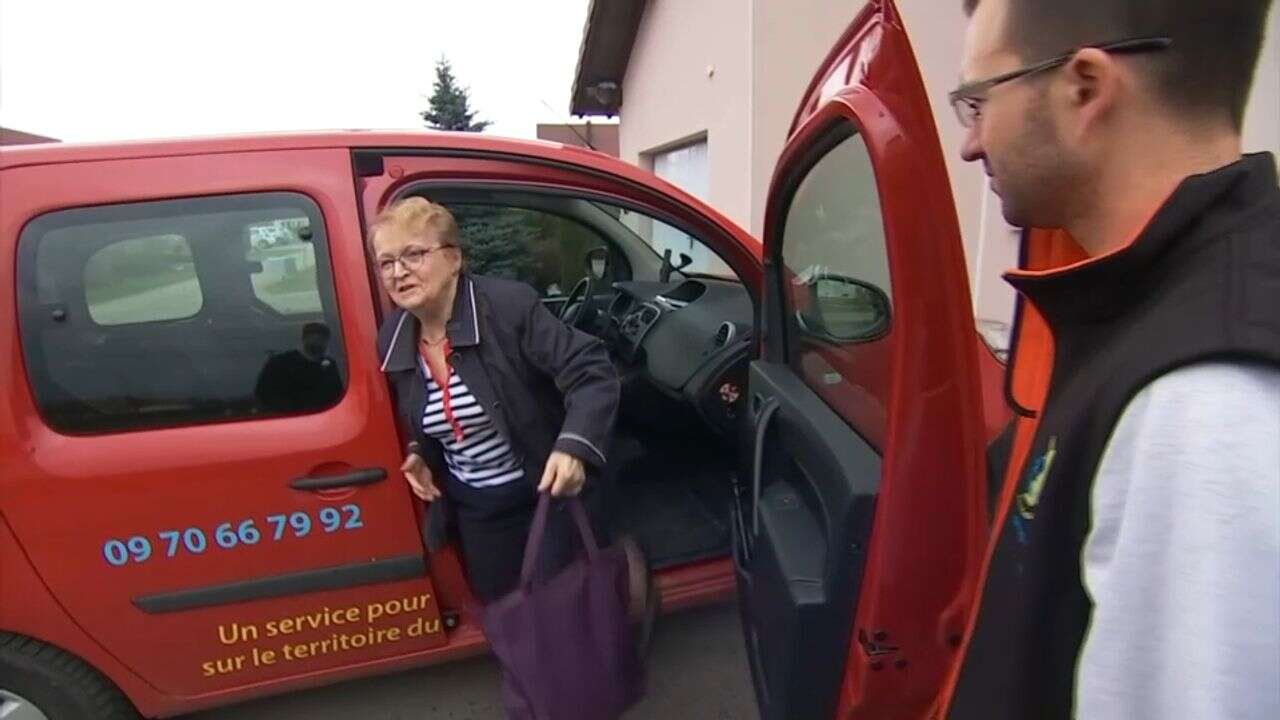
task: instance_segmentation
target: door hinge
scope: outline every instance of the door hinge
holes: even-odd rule
[[[878,630],[870,634],[864,629],[860,629],[858,633],[858,642],[869,661],[870,670],[877,671],[882,670],[890,661],[895,669],[901,670],[907,667],[907,660],[901,657],[897,657],[900,646],[888,643],[889,636],[886,630]]]

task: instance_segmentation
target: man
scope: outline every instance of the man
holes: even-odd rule
[[[1241,155],[1241,125],[1271,0],[967,0],[968,24],[960,85],[951,98],[968,131],[962,155],[983,162],[1009,222],[1027,228],[1062,228],[1080,249],[1073,265],[1007,275],[1020,292],[1020,338],[1043,337],[1039,355],[1014,348],[1015,385],[1040,376],[1039,402],[1020,409],[1005,475],[996,496],[991,545],[962,658],[942,700],[950,718],[1280,718],[1280,288],[1280,196],[1272,157]],[[1055,256],[1053,232],[1031,231],[1025,251],[1031,259]]]
[[[313,322],[304,325],[302,332],[302,348],[274,355],[269,359],[260,374],[255,391],[256,396],[266,409],[277,412],[303,412],[324,408],[336,402],[342,394],[343,384],[337,365],[327,354],[327,347],[332,333],[325,323]]]

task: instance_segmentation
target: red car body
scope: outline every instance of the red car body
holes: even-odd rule
[[[771,192],[763,244],[709,206],[640,169],[606,156],[570,147],[468,134],[354,131],[90,145],[49,145],[0,151],[0,318],[0,467],[0,629],[56,646],[85,661],[122,690],[144,716],[169,716],[257,697],[472,655],[486,649],[457,557],[447,548],[422,571],[421,509],[396,471],[402,459],[390,395],[373,351],[378,325],[390,305],[369,271],[364,225],[405,186],[425,181],[480,182],[591,194],[678,221],[731,265],[757,305],[759,362],[769,362],[771,343],[767,259],[780,236],[785,192]],[[932,114],[898,14],[888,0],[867,4],[827,59],[801,103],[774,181],[782,189],[822,134],[843,123],[864,139],[875,169],[893,283],[894,319],[884,338],[825,356],[829,365],[864,388],[862,395],[833,390],[818,393],[849,429],[868,441],[882,459],[869,542],[861,551],[861,578],[851,596],[826,600],[848,606],[853,626],[841,628],[844,666],[828,703],[839,717],[924,717],[931,711],[971,605],[986,523],[983,447],[1006,419],[999,366],[975,333],[960,235]],[[23,230],[41,216],[69,209],[168,199],[279,192],[296,193],[312,200],[323,218],[350,378],[342,401],[319,413],[93,434],[62,433],[47,423],[35,398],[18,326],[21,311],[14,285]],[[417,563],[415,574],[235,603],[186,607],[181,592],[370,562],[383,569]],[[658,575],[665,610],[726,600],[734,592],[734,563],[727,557],[667,569]],[[270,531],[266,514],[307,513],[353,505],[364,515],[359,533],[247,541]],[[393,481],[332,490],[300,491],[289,484],[298,477],[331,475],[366,467],[384,467]],[[147,562],[103,562],[104,542],[157,537],[164,532],[176,550],[154,547]],[[750,643],[762,619],[744,602],[744,621],[758,686],[770,673],[757,658],[770,652]],[[277,654],[268,659],[254,641],[271,637]],[[214,535],[236,545],[235,551],[217,549]]]

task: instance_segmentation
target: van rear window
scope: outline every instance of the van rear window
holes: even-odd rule
[[[18,293],[21,336],[30,386],[43,417],[52,428],[69,433],[99,433],[313,412],[332,406],[345,392],[347,368],[320,209],[308,198],[294,193],[265,193],[145,202],[57,211],[34,219],[24,230],[19,240]]]

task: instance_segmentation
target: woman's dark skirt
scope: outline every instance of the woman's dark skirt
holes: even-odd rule
[[[526,543],[538,497],[534,488],[524,479],[493,488],[473,488],[458,481],[450,475],[446,483],[445,493],[449,498],[464,568],[472,592],[481,602],[487,604],[511,592],[518,583]],[[578,532],[565,506],[558,502],[553,504],[534,580],[549,578],[570,562],[580,550]],[[610,495],[605,479],[593,473],[589,474],[581,498],[588,512],[599,543],[603,546],[609,544],[610,537],[606,497]]]

